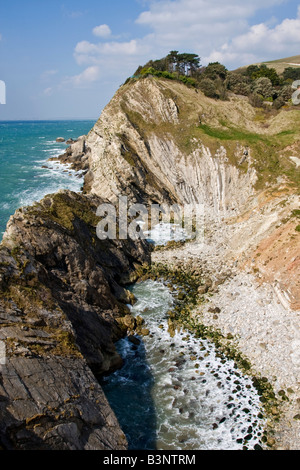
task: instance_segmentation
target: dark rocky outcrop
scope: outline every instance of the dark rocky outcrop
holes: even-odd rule
[[[81,171],[85,173],[89,170],[89,164],[88,160],[89,154],[89,150],[86,146],[86,136],[84,135],[79,137],[74,141],[70,139],[65,144],[69,144],[64,153],[56,157],[51,157],[48,161],[58,161],[63,164],[69,164],[71,169],[77,171]]]
[[[18,210],[10,220],[0,248],[0,341],[4,341],[6,346],[6,360],[2,367],[0,377],[0,445],[6,449],[126,449],[126,440],[96,378],[98,374],[103,374],[120,367],[122,361],[115,349],[114,343],[126,332],[119,319],[130,312],[126,304],[132,300],[124,285],[135,280],[142,265],[149,263],[149,251],[144,241],[99,240],[96,234],[96,209],[102,201],[99,197],[81,195],[67,191],[62,191],[54,195],[46,196],[39,204]]]
[[[201,320],[216,329],[216,325],[226,333],[237,332],[240,347],[258,368],[278,379],[281,390],[286,384],[297,389],[297,343],[295,313],[289,310],[289,303],[296,309],[299,304],[299,280],[298,191],[299,117],[296,110],[283,110],[275,114],[259,113],[248,102],[235,96],[226,101],[215,101],[177,81],[149,78],[127,82],[117,92],[87,136],[82,136],[68,146],[62,156],[52,158],[85,175],[82,195],[65,191],[46,197],[34,206],[18,210],[9,222],[0,251],[0,445],[7,449],[126,449],[126,440],[97,380],[97,376],[120,367],[121,360],[114,346],[115,341],[127,332],[132,335],[139,325],[133,321],[127,305],[133,298],[123,286],[135,281],[143,265],[150,262],[149,248],[141,241],[100,241],[96,234],[96,208],[102,202],[117,203],[119,195],[127,196],[128,202],[202,205],[205,217],[205,243],[176,250],[158,252],[170,266],[174,255],[183,270],[186,258],[192,257],[205,275],[213,280],[212,284],[204,282],[196,293],[200,297],[207,296],[218,311],[203,308]],[[284,308],[277,314],[278,301],[270,305],[268,290],[262,295],[261,304],[256,303],[257,292],[254,282],[270,282]],[[295,411],[284,429],[292,429],[297,448],[299,431],[293,428]],[[241,294],[245,276],[253,272],[256,278],[247,284],[245,298]],[[227,292],[226,286],[231,277],[228,266],[234,271],[233,289]],[[3,365],[3,343],[6,350],[6,361]],[[282,361],[282,350],[290,360]],[[264,345],[261,355],[258,346]]]

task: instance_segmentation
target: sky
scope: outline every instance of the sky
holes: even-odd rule
[[[0,0],[0,79],[6,86],[6,104],[0,104],[0,120],[97,119],[116,91],[137,68],[151,59],[162,58],[172,50],[199,54],[202,66],[217,60],[230,70],[257,62],[282,58],[300,54],[300,0],[112,0],[108,1],[96,0]]]

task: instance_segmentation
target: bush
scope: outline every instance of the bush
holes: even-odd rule
[[[251,91],[249,82],[250,82],[249,78],[246,76],[240,73],[229,72],[227,76],[226,83],[226,88],[236,94],[245,95],[249,95],[250,91]]]
[[[256,93],[252,93],[251,95],[250,93],[249,100],[250,104],[254,107],[258,107],[259,108],[263,106],[263,97],[260,95]]]
[[[279,95],[281,97],[286,101],[290,100],[294,91],[290,85],[286,85],[280,90]]]
[[[300,79],[300,67],[296,68],[290,67],[286,67],[283,73],[283,79],[285,80],[289,80],[294,81]]]
[[[269,78],[265,77],[261,77],[256,79],[255,79],[252,85],[252,91],[257,94],[261,95],[265,98],[269,98],[273,96],[274,92],[271,80]]]
[[[285,103],[284,97],[280,96],[275,100],[274,101],[272,105],[276,110],[280,109]]]
[[[205,69],[203,73],[204,77],[213,80],[220,78],[225,81],[227,75],[227,71],[226,67],[218,62],[213,62],[215,63],[209,63],[207,67]]]
[[[188,86],[192,86],[195,87],[197,83],[196,80],[190,77],[183,75],[178,75],[177,73],[173,73],[166,71],[161,71],[157,70],[152,67],[147,67],[149,68],[144,68],[140,70],[140,75],[143,76],[154,75],[152,76],[160,77],[173,80],[178,80],[182,82]]]
[[[200,82],[199,86],[200,90],[208,97],[213,98],[219,97],[218,96],[216,88],[214,81],[208,78],[205,78]]]
[[[185,84],[189,86],[191,86],[195,87],[197,83],[196,80],[190,77],[188,77],[184,75],[180,75],[179,78],[179,80],[183,82]]]
[[[274,68],[270,68],[265,65],[260,65],[262,66],[251,66],[247,68],[249,69],[251,67],[251,75],[250,75],[252,80],[255,80],[259,78],[269,78],[269,79],[274,87],[276,85],[280,85],[281,80],[279,76]]]

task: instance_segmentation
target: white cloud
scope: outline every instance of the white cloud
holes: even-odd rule
[[[264,41],[269,39],[270,26],[274,25],[274,17],[270,8],[270,17],[265,24],[257,25],[252,29],[249,22],[259,10],[266,9],[286,2],[286,0],[253,0],[249,2],[237,0],[214,0],[214,3],[210,0],[159,0],[151,3],[148,10],[144,12],[137,18],[136,23],[151,28],[154,32],[153,50],[160,50],[162,43],[166,51],[173,49],[186,50],[197,53],[205,62],[212,57],[225,58],[230,64],[242,60],[248,60],[258,53],[263,54],[268,52],[268,48]],[[271,40],[282,35],[287,36],[288,25],[282,25],[282,30],[278,29],[276,34],[271,36]],[[288,47],[286,38],[283,46],[277,51],[285,53]],[[238,49],[234,47],[245,37],[245,41]],[[256,50],[252,41],[260,43]],[[294,29],[293,19],[290,26]],[[265,34],[261,33],[260,29],[265,30]],[[295,34],[290,35],[293,39]]]
[[[235,37],[230,42],[222,44],[219,49],[215,49],[207,58],[208,62],[217,60],[221,62],[232,61],[240,61],[242,65],[255,61],[257,62],[278,57],[292,56],[299,53],[300,35],[300,15],[295,19],[285,19],[279,24],[272,28],[263,23],[250,27],[246,33]]]
[[[101,42],[83,40],[77,43],[73,54],[78,65],[87,68],[73,79],[73,84],[91,83],[101,78],[100,70],[104,70],[107,79],[119,77],[126,78],[133,73],[137,67],[149,60],[162,57],[172,50],[194,52],[200,56],[202,64],[218,60],[229,68],[233,68],[254,62],[299,54],[300,34],[300,4],[297,18],[286,18],[278,24],[272,8],[289,1],[287,0],[252,0],[248,2],[241,0],[213,0],[152,0],[146,3],[149,7],[135,20],[140,29],[145,28],[144,36],[123,40],[119,37],[113,36],[108,25],[102,24],[93,29],[93,34],[101,38]],[[266,21],[253,25],[255,16],[260,10],[264,10]]]
[[[111,30],[109,26],[105,24],[101,24],[103,25],[96,26],[93,30],[93,34],[98,37],[106,38],[110,36],[111,34]]]
[[[78,62],[81,63],[81,59],[84,55],[90,59],[87,60],[95,60],[102,55],[120,55],[118,54],[133,55],[138,52],[138,40],[132,40],[127,42],[116,42],[114,41],[96,44],[91,43],[87,41],[82,41],[77,44],[75,48],[75,56]]]
[[[125,42],[119,42],[113,41],[96,44],[85,41],[78,43],[75,48],[74,56],[78,65],[83,66],[98,66],[100,69],[105,71],[106,78],[119,76],[124,74],[121,80],[132,74],[137,67],[136,62],[139,56],[143,53],[138,40],[132,40]]]
[[[61,7],[61,9],[63,16],[67,17],[67,18],[76,20],[76,19],[81,17],[84,15],[84,11],[74,10],[70,10],[63,4]]]
[[[58,71],[56,70],[47,70],[45,71],[41,74],[41,78],[44,80],[48,80],[49,79],[58,73]]]
[[[73,11],[69,13],[69,17],[73,19],[75,19],[81,17],[83,14],[83,12],[79,11]]]
[[[53,92],[53,91],[52,87],[47,87],[49,88],[44,89],[43,94],[47,96],[51,96]]]
[[[86,87],[87,85],[92,83],[96,81],[100,78],[101,74],[100,68],[98,66],[94,65],[87,68],[82,72],[79,74],[72,77],[68,77],[64,82],[66,84],[71,84],[75,87]]]

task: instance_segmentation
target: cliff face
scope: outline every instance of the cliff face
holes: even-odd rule
[[[137,269],[144,263],[149,263],[149,252],[142,242],[122,241],[100,241],[96,235],[96,209],[103,200],[94,196],[88,197],[66,191],[50,195],[34,206],[21,209],[10,219],[0,250],[0,339],[6,343],[6,363],[1,366],[0,401],[0,440],[4,448],[31,449],[126,449],[126,440],[94,376],[120,367],[122,361],[115,349],[114,342],[125,333],[116,320],[129,313],[127,304],[133,300],[123,284],[135,279]]]
[[[222,102],[207,98],[202,93],[177,82],[148,78],[131,82],[121,87],[104,110],[90,133],[68,149],[70,161],[74,161],[86,171],[84,192],[104,196],[116,204],[119,195],[127,195],[129,200],[147,203],[203,204],[207,230],[212,223],[221,224],[217,230],[222,234],[226,225],[226,235],[224,239],[224,257],[229,256],[249,265],[260,274],[262,280],[275,283],[282,300],[286,299],[287,305],[298,310],[300,303],[299,288],[299,233],[295,229],[299,220],[295,212],[299,207],[299,168],[297,164],[300,147],[299,140],[300,117],[297,109],[284,109],[279,112],[254,108],[242,97],[232,96],[229,101]],[[284,236],[279,245],[271,242],[280,226],[283,230]]]
[[[86,175],[85,190],[94,194],[101,194],[113,201],[121,194],[125,194],[134,200],[148,202],[190,204],[203,204],[208,214],[217,217],[240,207],[253,192],[253,185],[256,179],[255,171],[251,168],[241,171],[235,166],[230,164],[226,149],[222,145],[213,152],[200,137],[199,125],[205,110],[205,97],[199,99],[194,89],[189,89],[183,85],[149,79],[145,79],[120,89],[111,102],[106,108],[85,141],[90,171]],[[250,158],[246,149],[241,146],[235,149],[236,159],[245,161]]]
[[[292,110],[273,114],[255,109],[245,100],[234,96],[226,102],[212,100],[181,83],[149,78],[130,82],[119,89],[87,136],[81,136],[60,159],[85,172],[83,195],[65,191],[45,197],[41,202],[31,207],[18,210],[10,220],[0,248],[0,340],[6,346],[6,362],[1,366],[0,397],[0,441],[3,448],[32,449],[125,449],[126,441],[95,377],[121,366],[121,362],[113,343],[125,333],[120,320],[128,313],[127,304],[133,300],[124,285],[135,280],[142,265],[150,262],[149,247],[141,240],[99,240],[96,234],[97,208],[103,201],[117,204],[119,196],[127,196],[129,202],[154,203],[202,204],[205,212],[205,246],[191,245],[191,253],[209,267],[205,275],[225,280],[228,266],[252,272],[259,283],[269,282],[276,290],[286,309],[299,309],[299,233],[295,229],[299,221],[299,199],[296,187],[299,170],[296,164],[299,153],[299,115]]]

